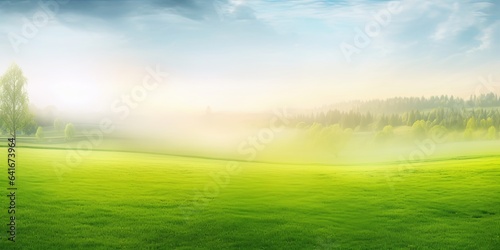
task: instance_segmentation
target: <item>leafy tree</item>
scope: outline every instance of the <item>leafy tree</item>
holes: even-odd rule
[[[54,121],[53,126],[56,131],[60,131],[63,129],[63,125],[64,126],[62,121],[58,118],[57,117]]]
[[[37,125],[34,119],[30,120],[32,121],[27,122],[29,123],[22,129],[23,134],[28,135],[32,135],[36,133],[37,129]]]
[[[425,137],[426,135],[426,122],[423,120],[418,120],[416,121],[415,121],[412,127],[412,132],[415,137],[419,139],[421,139]]]
[[[377,130],[383,129],[386,125],[389,125],[389,119],[386,117],[388,116],[382,115],[377,122],[376,127]]]
[[[30,112],[28,107],[29,99],[25,87],[27,83],[27,80],[19,66],[15,64],[12,64],[0,80],[0,102],[1,118],[4,128],[16,139],[17,131],[21,130],[33,121],[33,116]]]
[[[64,130],[65,136],[65,138],[68,139],[72,139],[74,137],[75,133],[75,129],[73,124],[72,123],[68,123],[67,125],[66,123],[65,132]]]
[[[413,110],[409,113],[407,123],[407,125],[412,125],[414,124],[416,120],[415,119],[415,114]]]
[[[488,128],[492,126],[493,126],[493,121],[492,117],[488,117],[486,121],[486,125]]]
[[[37,129],[36,134],[35,134],[37,139],[39,140],[43,140],[44,138],[44,134],[43,129],[40,125]]]
[[[480,123],[481,130],[482,129],[488,128],[487,126],[487,122],[486,119],[481,119],[479,123]]]
[[[386,126],[385,126],[382,131],[384,133],[388,135],[393,135],[393,127],[390,125]]]
[[[489,139],[496,139],[497,137],[497,132],[495,127],[494,126],[490,126],[488,130],[487,137]]]
[[[375,140],[378,142],[384,142],[392,138],[394,134],[393,132],[393,128],[391,125],[387,125],[381,130],[383,131],[378,132],[375,136]]]
[[[473,131],[476,129],[476,121],[474,117],[470,117],[468,121],[467,120],[466,129],[469,129]]]

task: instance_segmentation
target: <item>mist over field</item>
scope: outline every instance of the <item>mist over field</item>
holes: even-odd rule
[[[100,141],[95,149],[135,151],[234,160],[305,164],[344,164],[398,162],[402,164],[462,155],[494,154],[499,144],[497,130],[500,115],[496,107],[499,98],[492,93],[467,100],[444,96],[426,99],[392,99],[345,103],[315,110],[293,110],[284,108],[271,110],[264,112],[217,112],[208,107],[204,111],[188,113],[155,113],[131,114],[122,119],[118,115],[111,113],[80,117],[64,116],[65,120],[76,121],[77,137],[69,142],[77,149],[80,141]],[[39,113],[36,117],[40,120],[52,120],[56,114],[50,115]],[[100,126],[103,120],[109,122],[109,131]],[[379,107],[373,108],[375,102]]]

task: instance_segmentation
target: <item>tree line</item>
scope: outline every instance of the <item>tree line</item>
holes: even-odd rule
[[[439,97],[435,96],[428,98],[393,98],[385,100],[375,100],[366,102],[348,111],[341,111],[338,109],[332,109],[328,111],[297,115],[291,118],[293,126],[299,127],[310,126],[316,123],[326,126],[337,124],[344,129],[348,128],[356,130],[375,131],[383,130],[385,126],[399,127],[397,126],[412,126],[417,122],[425,122],[428,127],[438,126],[442,126],[450,130],[464,130],[468,128],[481,129],[488,129],[492,126],[496,128],[500,128],[500,99],[496,94],[490,93],[477,96],[471,96],[468,101],[460,98],[441,96]]]
[[[369,113],[380,114],[384,113],[388,114],[393,113],[401,113],[413,110],[418,110],[422,111],[437,108],[459,109],[464,108],[477,108],[500,107],[500,97],[494,93],[489,93],[487,94],[482,94],[478,96],[472,95],[467,99],[460,98],[446,95],[426,97],[395,97],[382,100],[380,99],[361,101],[353,101],[340,103],[332,106],[330,109],[334,110],[347,111],[354,110],[363,113]]]

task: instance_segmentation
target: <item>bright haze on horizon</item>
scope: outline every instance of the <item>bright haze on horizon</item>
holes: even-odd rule
[[[495,75],[500,64],[500,7],[496,1],[371,1],[345,1],[323,0],[284,1],[248,0],[125,1],[119,4],[112,1],[71,1],[54,5],[54,1],[0,1],[1,31],[3,35],[0,41],[0,67],[2,74],[13,61],[20,65],[28,79],[28,89],[31,102],[39,108],[51,105],[68,112],[108,112],[113,103],[143,81],[147,67],[159,67],[169,74],[169,78],[142,101],[140,110],[151,112],[201,112],[209,105],[214,111],[258,111],[276,107],[310,108],[348,100],[407,96],[454,95],[464,97],[475,94],[481,76],[500,82],[500,76]],[[44,20],[43,14],[49,14],[50,20]]]

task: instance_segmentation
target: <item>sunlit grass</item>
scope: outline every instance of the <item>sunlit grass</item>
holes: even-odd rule
[[[218,195],[208,196],[207,203],[195,203],[194,194],[206,186],[216,184],[209,175],[226,170],[226,161],[134,153],[106,152],[94,151],[59,181],[51,163],[63,160],[68,152],[59,150],[18,148],[18,184],[17,243],[11,244],[5,240],[0,241],[0,249],[190,249],[194,248],[217,249],[427,249],[494,249],[500,243],[500,157],[431,161],[423,163],[412,172],[398,170],[398,164],[356,165],[294,165],[239,162],[241,173],[231,175],[227,186],[219,188]],[[2,217],[2,224],[9,222],[5,211]],[[7,204],[6,197],[1,204]]]

